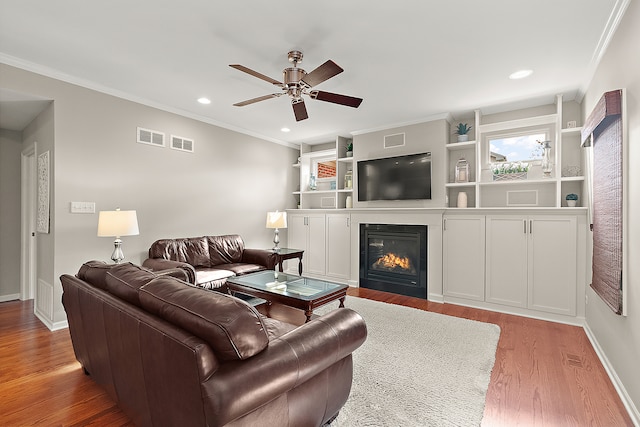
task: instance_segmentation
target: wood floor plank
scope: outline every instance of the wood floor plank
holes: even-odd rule
[[[449,304],[445,304],[360,288],[349,288],[349,296],[356,296],[499,325],[501,334],[486,399],[483,427],[511,426],[633,426],[631,420],[582,328]],[[33,301],[13,301],[0,304],[0,425],[15,426],[39,425],[50,426],[133,426],[132,422],[117,406],[104,390],[84,374],[74,355],[68,330],[51,332],[33,315]],[[271,307],[271,315],[305,320],[299,312],[280,307]]]

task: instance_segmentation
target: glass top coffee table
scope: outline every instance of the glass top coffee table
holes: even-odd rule
[[[344,302],[348,286],[336,283],[299,276],[295,276],[271,270],[227,278],[227,285],[230,291],[240,292],[248,295],[264,299],[271,303],[277,303],[303,310],[308,322],[311,318],[314,309],[335,300],[340,300],[339,307],[344,307]]]

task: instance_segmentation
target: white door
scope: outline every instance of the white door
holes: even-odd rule
[[[287,242],[286,247],[288,248],[304,250],[303,259],[303,267],[306,262],[307,252],[307,236],[306,217],[301,214],[289,214],[287,220],[288,224],[287,233]],[[285,261],[286,265],[285,271],[292,274],[298,274],[298,260],[295,259],[290,261]]]
[[[444,295],[480,301],[484,301],[485,277],[485,216],[464,216],[460,217],[445,217],[443,230],[443,276],[444,282],[443,289]]]
[[[24,150],[21,157],[21,208],[22,212],[21,217],[21,269],[20,273],[21,289],[20,296],[21,300],[35,299],[35,286],[37,273],[36,268],[36,198],[36,167],[35,144]],[[34,309],[38,306],[34,303]]]
[[[306,216],[307,220],[307,248],[304,255],[303,272],[313,275],[325,275],[325,246],[326,248],[325,235],[326,227],[324,214],[310,214]]]
[[[537,310],[573,316],[576,314],[576,292],[577,280],[576,276],[577,262],[577,222],[574,216],[535,216],[529,218],[529,242],[528,246],[529,262],[529,299],[528,308]]]
[[[350,238],[350,214],[326,214],[327,235],[326,250],[326,275],[331,278],[347,280],[350,278],[350,253],[351,249]]]
[[[486,216],[486,301],[506,305],[527,308],[527,282],[528,278],[527,269],[528,258],[527,253],[527,223],[525,218],[509,216]]]

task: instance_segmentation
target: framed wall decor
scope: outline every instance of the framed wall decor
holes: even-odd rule
[[[42,233],[49,233],[50,225],[50,205],[49,198],[50,166],[49,151],[46,151],[38,156],[37,167],[37,171],[38,175],[37,180],[38,189],[37,212],[37,232]]]

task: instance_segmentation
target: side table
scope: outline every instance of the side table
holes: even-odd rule
[[[277,250],[271,250],[277,257],[277,263],[279,267],[279,271],[283,273],[283,261],[296,258],[299,258],[298,271],[301,277],[303,269],[302,260],[304,250],[288,248],[280,248]]]

